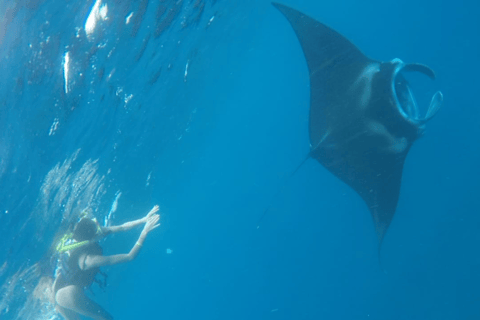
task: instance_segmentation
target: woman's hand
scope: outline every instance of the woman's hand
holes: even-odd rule
[[[155,213],[159,211],[159,206],[157,205],[155,205],[142,220],[143,220],[144,223],[147,223],[148,219],[154,215]]]
[[[142,234],[147,234],[151,231],[156,228],[161,224],[157,222],[160,220],[160,216],[159,215],[154,213],[150,215],[150,213],[148,214],[146,218],[146,223],[142,232]],[[156,206],[156,207],[157,210],[153,212],[159,211],[158,210],[158,206]],[[156,208],[154,207],[154,208],[151,212]]]

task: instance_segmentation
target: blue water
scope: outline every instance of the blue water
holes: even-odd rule
[[[435,118],[429,122],[424,136],[414,144],[406,160],[397,212],[384,240],[379,265],[376,236],[368,209],[358,195],[314,160],[308,160],[292,178],[288,178],[309,151],[308,126],[309,94],[308,70],[298,40],[286,19],[265,0],[101,1],[95,28],[87,32],[86,21],[96,2],[50,1],[0,2],[0,319],[58,319],[47,297],[47,286],[38,285],[52,277],[51,245],[83,208],[89,207],[101,221],[112,211],[110,223],[117,224],[141,217],[155,204],[161,205],[161,227],[150,234],[139,257],[131,263],[104,269],[109,274],[106,293],[94,286],[95,299],[117,319],[480,319],[479,197],[480,185],[480,109],[478,104],[480,40],[479,4],[474,1],[325,1],[301,0],[283,2],[338,30],[373,59],[426,63],[438,74],[434,85],[444,93],[446,103]],[[129,252],[141,229],[114,236],[102,243],[106,254]],[[269,205],[270,209],[257,230],[257,221]]]

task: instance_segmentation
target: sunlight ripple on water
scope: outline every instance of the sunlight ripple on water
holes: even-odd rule
[[[86,33],[89,38],[91,37],[99,20],[106,20],[107,18],[108,9],[107,4],[101,5],[101,0],[97,0],[92,9],[85,23],[85,29]]]

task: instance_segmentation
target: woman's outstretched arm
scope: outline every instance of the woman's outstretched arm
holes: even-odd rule
[[[138,255],[145,239],[149,232],[156,228],[160,225],[159,221],[160,217],[158,214],[153,214],[148,217],[146,223],[142,232],[140,236],[135,244],[128,254],[122,254],[107,256],[92,255],[88,255],[82,259],[80,256],[79,263],[79,267],[83,270],[88,270],[94,268],[110,265],[118,264],[126,262],[131,261]]]
[[[118,226],[102,227],[102,235],[105,236],[114,233],[131,230],[133,228],[142,224],[146,223],[148,218],[154,215],[159,210],[159,206],[155,205],[147,214],[146,216],[140,219],[124,223],[124,224]]]

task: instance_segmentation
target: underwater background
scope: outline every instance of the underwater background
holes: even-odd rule
[[[294,176],[290,175],[309,153],[308,123],[309,97],[308,69],[299,43],[288,21],[266,0],[161,0],[33,1],[0,1],[0,319],[60,319],[48,297],[55,266],[52,247],[86,207],[103,223],[116,224],[143,217],[153,205],[160,204],[161,226],[148,236],[141,253],[132,263],[105,268],[109,282],[105,292],[93,285],[93,297],[117,319],[480,319],[480,166],[480,106],[478,100],[480,64],[479,1],[286,0],[282,2],[338,30],[372,59],[427,63],[437,74],[434,86],[445,94],[444,106],[427,125],[425,135],[414,144],[406,160],[398,209],[383,243],[379,264],[376,235],[368,208],[354,191],[310,158]],[[141,228],[102,241],[105,254],[126,253],[132,248]],[[269,212],[258,222],[266,208]]]

